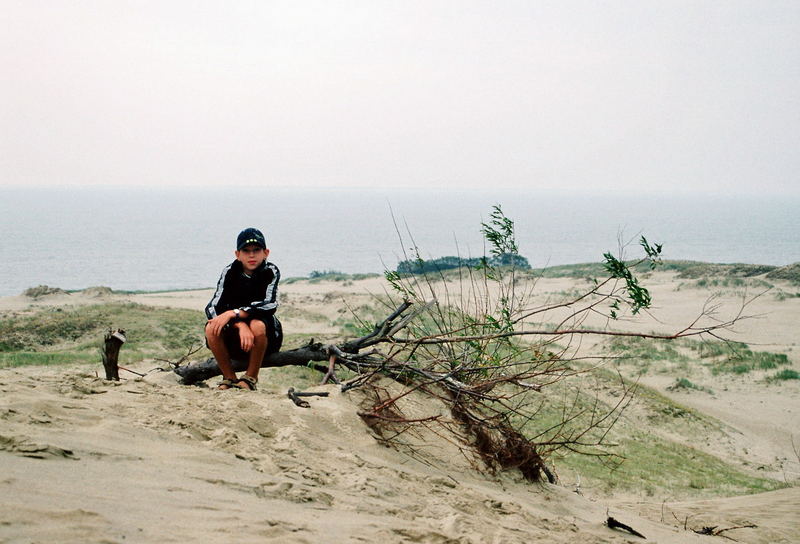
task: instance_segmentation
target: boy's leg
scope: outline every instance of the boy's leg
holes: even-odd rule
[[[217,335],[210,334],[207,327],[205,333],[208,346],[215,358],[222,374],[224,379],[236,381],[236,375],[233,370],[229,352],[224,341],[224,333]]]
[[[258,376],[268,344],[267,332],[267,328],[264,322],[258,319],[253,319],[247,324],[254,336],[253,345],[249,353],[248,366],[246,374],[257,381]]]

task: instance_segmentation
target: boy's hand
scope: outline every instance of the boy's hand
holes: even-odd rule
[[[254,335],[247,324],[239,322],[235,325],[238,329],[241,347],[244,352],[249,352],[253,346],[254,342]]]
[[[232,311],[230,316],[228,313],[230,312],[225,312],[212,319],[208,320],[207,327],[208,331],[215,336],[219,336],[222,332],[223,328],[228,324],[232,317]]]

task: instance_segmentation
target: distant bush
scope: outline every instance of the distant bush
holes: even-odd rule
[[[356,281],[372,277],[378,277],[380,274],[372,273],[361,273],[349,274],[333,270],[314,270],[309,273],[308,279],[313,283],[321,281],[335,281],[339,282]],[[296,278],[291,278],[295,281],[299,280]],[[291,281],[287,283],[292,283]]]
[[[713,394],[713,391],[703,386],[700,386],[695,384],[686,378],[678,378],[675,383],[667,388],[669,390],[674,391],[682,389],[689,389],[694,390],[701,391]]]
[[[784,301],[791,298],[800,298],[800,292],[796,293],[789,293],[782,290],[778,290],[775,295],[775,299],[778,301]]]
[[[679,271],[679,278],[690,279],[696,279],[704,277],[751,277],[766,274],[769,278],[777,267],[769,265],[731,264],[720,264],[685,261],[678,261],[672,266],[666,266],[665,269]]]
[[[25,345],[19,338],[15,337],[8,337],[1,341],[0,342],[0,352],[5,352],[16,351],[22,349]]]
[[[616,337],[611,340],[608,345],[610,351],[617,354],[623,358],[632,361],[638,366],[643,367],[647,367],[650,362],[659,361],[685,362],[689,360],[688,356],[675,349],[681,344],[672,344],[644,338],[636,338]]]
[[[775,269],[769,272],[766,277],[772,279],[779,279],[788,280],[796,284],[800,284],[800,263],[796,263]]]
[[[41,285],[29,288],[24,291],[22,295],[32,298],[37,298],[48,295],[57,294],[62,294],[66,292],[62,289],[57,287],[52,287],[45,285]]]
[[[800,374],[798,371],[791,369],[783,369],[771,377],[772,380],[795,380],[800,379]]]
[[[308,277],[309,279],[328,278],[333,277],[344,276],[345,274],[339,271],[333,270],[314,270],[309,273]]]
[[[113,294],[113,290],[111,288],[104,286],[94,286],[85,289],[81,292],[86,296],[96,298],[104,297],[105,296],[109,296]]]
[[[714,287],[727,288],[739,288],[743,287],[765,289],[771,289],[775,285],[760,279],[743,279],[742,277],[734,276],[732,277],[710,278],[704,277],[695,281],[694,286],[698,288],[710,288]]]
[[[713,360],[709,364],[713,374],[726,373],[744,374],[754,370],[767,370],[790,364],[788,357],[785,353],[759,352],[750,350],[747,344],[731,342],[722,343],[714,342],[704,342],[691,347],[697,350],[701,358]]]
[[[513,266],[518,269],[529,270],[531,269],[528,259],[518,254],[512,253],[502,253],[502,254],[484,259],[482,258],[464,258],[453,256],[449,256],[426,260],[419,259],[413,260],[406,260],[399,262],[396,271],[401,274],[420,274],[433,272],[437,272],[464,267],[476,268],[486,264],[493,267],[509,267]]]

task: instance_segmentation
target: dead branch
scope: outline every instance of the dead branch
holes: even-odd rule
[[[618,529],[626,531],[630,533],[643,539],[646,539],[646,537],[628,525],[620,522],[612,517],[608,517],[606,521],[607,526],[612,529]]]
[[[287,392],[288,397],[299,407],[309,408],[310,404],[306,401],[303,400],[299,397],[306,397],[315,396],[326,397],[330,394],[327,392],[303,392],[297,391],[293,388],[289,388]]]
[[[692,529],[692,531],[698,534],[714,536],[720,536],[729,540],[736,541],[735,539],[727,535],[721,533],[737,529],[746,528],[757,528],[758,526],[754,524],[747,524],[745,525],[735,526],[721,529],[716,526],[706,526],[699,529]]]
[[[193,344],[188,347],[186,353],[180,357],[177,361],[174,362],[167,359],[155,358],[154,360],[166,363],[173,369],[179,367],[187,361],[194,355],[202,349],[203,349],[203,343],[196,343],[198,344]]]

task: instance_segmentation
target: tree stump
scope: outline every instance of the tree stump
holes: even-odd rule
[[[102,358],[107,380],[119,381],[118,357],[122,344],[126,342],[125,331],[119,328],[116,332],[108,331],[104,338],[104,348],[102,352]]]

